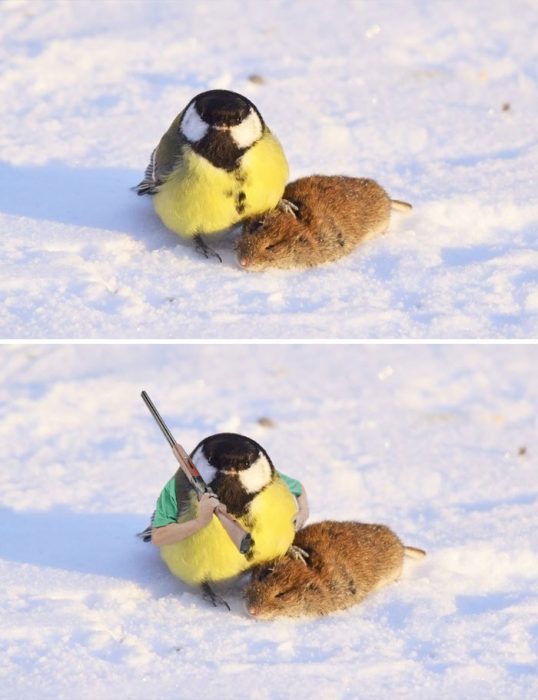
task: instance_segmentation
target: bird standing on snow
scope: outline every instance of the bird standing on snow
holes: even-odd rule
[[[282,147],[265,124],[258,110],[251,101],[239,94],[225,90],[212,90],[197,95],[175,119],[153,152],[144,178],[135,189],[136,193],[153,195],[155,209],[165,226],[181,236],[195,239],[196,247],[207,257],[213,253],[201,236],[217,233],[245,219],[260,215],[275,208],[281,199],[288,176],[288,166]]]
[[[277,472],[265,450],[255,441],[245,436],[231,433],[219,433],[206,438],[200,442],[190,456],[203,478],[219,500],[205,495],[199,502],[194,489],[180,469],[161,491],[151,525],[141,536],[160,548],[161,556],[172,573],[189,585],[201,585],[205,595],[215,603],[223,601],[210,589],[210,582],[232,578],[258,563],[272,560],[283,555],[291,547],[297,525],[301,526],[308,514],[306,495],[301,483]],[[213,516],[213,509],[221,503],[252,536],[254,543],[248,554],[241,554],[231,540],[217,518]]]

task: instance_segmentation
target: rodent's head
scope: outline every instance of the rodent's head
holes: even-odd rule
[[[308,243],[308,238],[305,234],[304,223],[292,213],[275,210],[258,219],[247,221],[237,242],[236,247],[239,264],[246,270],[257,271],[269,268],[276,268],[287,269],[301,266],[301,252]]]
[[[251,579],[245,593],[247,612],[257,619],[270,620],[280,616],[299,617],[311,614],[317,607],[316,600],[319,596],[320,591],[316,575],[308,565],[301,561],[286,555],[280,559],[253,568]]]

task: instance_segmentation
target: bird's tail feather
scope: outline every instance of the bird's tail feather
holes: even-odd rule
[[[151,534],[153,526],[153,522],[155,517],[155,512],[154,512],[151,517],[150,523],[143,531],[136,534],[136,536],[143,540],[145,542],[150,542],[151,540]]]

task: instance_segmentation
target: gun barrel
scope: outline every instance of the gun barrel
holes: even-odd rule
[[[176,443],[170,431],[151,400],[147,393],[143,390],[141,393],[142,398],[156,422],[172,448],[175,448]]]
[[[205,482],[192,461],[181,445],[175,441],[170,431],[146,392],[144,390],[140,393],[142,398],[170,445],[175,456],[179,463],[182,470],[198,494],[199,497],[206,492],[212,493]],[[253,546],[254,542],[250,534],[244,530],[240,524],[230,515],[217,509],[215,513],[231,539],[242,554],[247,554]]]

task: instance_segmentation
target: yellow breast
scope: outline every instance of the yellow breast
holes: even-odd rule
[[[268,130],[261,139],[249,149],[240,160],[237,168],[229,172],[215,166],[189,148],[185,148],[180,166],[168,178],[153,198],[155,209],[165,226],[184,237],[191,237],[197,234],[209,234],[219,232],[247,218],[259,215],[274,208],[282,197],[288,175],[288,165],[282,149],[276,138]]]
[[[177,543],[162,546],[160,550],[162,558],[174,575],[191,585],[197,585],[205,581],[218,581],[234,577],[255,564],[282,556],[291,545],[295,534],[293,522],[298,508],[295,499],[280,477],[276,477],[272,483],[253,499],[248,514],[238,520],[250,532],[255,542],[249,560],[238,551],[215,516],[208,526],[188,538]],[[184,517],[188,520],[193,514]]]
[[[293,541],[295,533],[294,521],[297,513],[297,504],[296,500],[280,477],[275,477],[272,483],[261,492],[252,502],[250,510],[246,520],[252,519],[253,525],[252,534],[255,544],[252,558],[248,566],[274,559],[283,555],[289,548]]]

